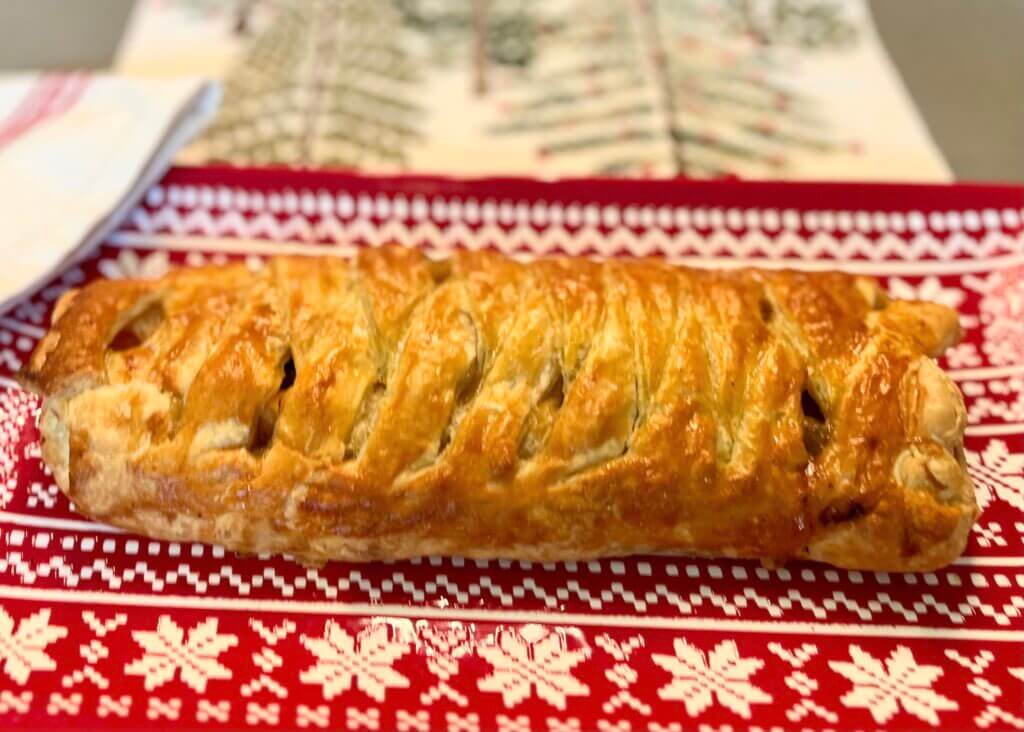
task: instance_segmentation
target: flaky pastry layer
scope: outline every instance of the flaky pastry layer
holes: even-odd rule
[[[158,281],[98,281],[61,299],[48,332],[20,376],[24,384],[45,397],[41,420],[44,459],[80,513],[152,537],[217,543],[242,552],[285,552],[309,561],[395,559],[430,553],[556,561],[648,551],[758,558],[770,562],[806,557],[844,567],[894,571],[934,569],[960,555],[977,510],[962,451],[966,414],[958,388],[931,360],[960,337],[955,311],[936,304],[888,301],[873,280],[836,273],[693,270],[653,261],[591,261],[555,258],[521,264],[492,253],[462,253],[435,263],[415,250],[393,246],[362,251],[354,261],[280,257],[255,273],[242,266],[179,270]]]

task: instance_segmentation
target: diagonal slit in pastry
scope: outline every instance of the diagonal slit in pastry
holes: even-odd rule
[[[640,397],[641,393],[639,376],[635,376],[633,384],[633,395],[632,410],[629,422],[630,426],[629,431],[623,444],[621,454],[625,455],[629,450],[642,418],[640,406]]]
[[[127,320],[115,333],[108,343],[108,349],[114,352],[123,352],[142,346],[159,328],[166,318],[162,301],[158,299],[142,306],[139,312]]]
[[[813,458],[821,453],[830,438],[830,428],[827,418],[818,401],[813,395],[808,386],[805,386],[801,393],[801,409],[803,416],[803,439],[806,451]]]
[[[473,399],[476,395],[484,376],[478,349],[477,354],[455,387],[454,403],[449,421],[441,435],[437,451],[438,456],[442,455],[450,444],[461,420]]]
[[[264,451],[269,447],[275,433],[277,422],[281,412],[281,401],[285,392],[293,386],[296,378],[296,369],[293,357],[289,352],[282,366],[282,378],[278,389],[265,404],[258,414],[249,447],[250,451],[256,453]]]
[[[559,412],[563,405],[567,389],[560,364],[554,360],[549,367],[550,378],[535,406],[530,412],[526,420],[518,452],[520,460],[530,460],[538,453],[545,443]]]
[[[366,391],[361,401],[351,430],[345,445],[344,460],[349,461],[359,456],[376,421],[387,390],[386,382],[379,378]]]

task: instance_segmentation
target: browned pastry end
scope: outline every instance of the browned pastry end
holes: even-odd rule
[[[429,554],[556,560],[642,552],[668,552],[758,558],[770,563],[804,557],[844,567],[894,571],[934,569],[959,556],[978,510],[963,458],[965,412],[960,392],[932,359],[960,337],[956,313],[940,305],[888,301],[873,280],[836,273],[693,270],[653,261],[591,261],[555,258],[521,264],[491,253],[462,253],[435,263],[416,251],[393,246],[362,251],[355,260],[279,258],[257,273],[240,266],[179,270],[158,281],[100,281],[65,296],[55,309],[53,325],[20,375],[23,384],[45,397],[41,421],[44,457],[62,489],[86,516],[150,536],[218,543],[241,552],[286,552],[310,561],[398,558]]]

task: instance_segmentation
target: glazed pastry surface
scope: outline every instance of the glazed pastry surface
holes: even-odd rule
[[[279,257],[255,273],[242,266],[178,270],[158,281],[98,281],[60,299],[52,326],[21,374],[22,383],[45,397],[41,420],[44,459],[78,512],[151,537],[217,543],[242,552],[283,552],[311,561],[393,559],[428,554],[553,560],[651,552],[750,557],[772,562],[804,557],[850,568],[897,571],[933,569],[960,555],[977,510],[962,451],[966,415],[959,390],[932,360],[960,337],[956,312],[936,304],[889,301],[873,280],[837,273],[695,270],[653,261],[546,259],[523,264],[489,252],[463,253],[436,263],[415,250],[391,246],[364,250],[353,260]]]

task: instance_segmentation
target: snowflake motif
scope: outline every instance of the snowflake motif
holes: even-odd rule
[[[44,652],[49,644],[66,636],[68,632],[66,628],[49,624],[50,610],[44,609],[22,619],[16,631],[13,618],[0,606],[0,661],[4,662],[3,669],[15,682],[22,685],[26,683],[31,672],[36,671],[50,671],[56,668],[55,661]]]
[[[960,288],[943,286],[939,278],[935,276],[927,276],[915,285],[899,277],[891,277],[888,281],[888,292],[893,299],[926,301],[938,303],[956,309],[962,304],[966,297],[964,292]]]
[[[993,439],[986,446],[983,452],[979,454],[973,451],[967,451],[967,463],[969,472],[975,480],[975,490],[979,507],[983,510],[996,498],[1004,501],[1020,511],[1024,511],[1024,453],[1011,453],[1006,442],[1000,439]]]
[[[0,390],[0,509],[4,509],[13,496],[17,483],[17,468],[19,460],[19,450],[24,429],[27,425],[32,423],[33,413],[38,404],[37,399],[29,393],[13,390]]]
[[[1024,266],[994,272],[985,286],[985,292],[979,306],[981,321],[984,325],[984,333],[985,341],[982,348],[993,365],[1010,365],[1024,362]]]
[[[1024,392],[1024,376],[1020,377],[1011,377],[1004,379],[988,379],[985,383],[992,394],[1003,396],[1015,396],[1019,399]]]
[[[1024,388],[1019,385],[1016,397],[1009,401],[998,400],[986,396],[982,396],[973,400],[968,407],[968,422],[973,424],[984,418],[994,418],[1008,422],[1019,422],[1024,421]]]
[[[683,701],[688,715],[695,716],[708,708],[716,701],[747,720],[751,717],[751,704],[771,703],[772,697],[750,682],[750,677],[765,665],[762,660],[754,658],[741,658],[735,641],[723,641],[717,645],[706,655],[696,647],[681,639],[674,641],[675,655],[652,654],[653,663],[673,674],[673,680],[658,691],[658,695],[661,699]]]
[[[587,695],[590,689],[573,675],[573,668],[590,655],[589,648],[569,649],[566,633],[559,629],[552,629],[536,624],[528,624],[518,628],[500,628],[479,647],[479,655],[493,665],[494,671],[477,683],[480,690],[500,693],[506,706],[511,707],[529,698],[534,688],[537,696],[561,710],[565,710],[567,696]]]
[[[141,257],[134,251],[129,249],[123,249],[115,259],[101,259],[97,265],[99,272],[108,279],[157,279],[168,273],[170,266],[169,257],[167,251],[156,251]]]
[[[204,693],[209,679],[230,679],[231,671],[217,660],[221,653],[238,644],[237,636],[217,633],[218,619],[209,618],[189,631],[187,643],[184,639],[184,630],[173,621],[170,616],[164,615],[159,618],[156,631],[133,631],[132,636],[145,652],[143,656],[125,666],[125,674],[145,676],[144,687],[150,691],[173,679],[176,671],[180,669],[182,681],[197,692]]]
[[[638,681],[639,675],[633,666],[628,661],[633,652],[644,646],[644,636],[632,636],[621,642],[616,641],[609,634],[602,634],[595,639],[595,644],[611,656],[616,662],[604,674],[606,678],[619,689],[602,704],[602,711],[610,715],[621,707],[628,706],[643,715],[650,715],[651,707],[639,699],[630,691],[630,687]]]
[[[968,342],[963,342],[949,349],[946,353],[947,362],[950,368],[972,368],[982,365],[982,359],[977,349],[976,344]]]
[[[472,653],[474,639],[468,630],[462,623],[456,622],[443,626],[420,620],[417,624],[417,635],[423,641],[422,652],[425,657],[428,670],[438,677],[438,681],[420,695],[421,704],[428,705],[444,697],[463,707],[469,703],[466,696],[452,687],[449,682],[458,672],[460,659]]]
[[[877,724],[887,723],[902,708],[919,719],[934,726],[939,724],[938,711],[951,711],[959,709],[957,703],[933,690],[932,685],[943,673],[942,667],[930,665],[919,665],[914,658],[910,649],[904,646],[897,646],[883,664],[858,646],[852,644],[849,649],[852,662],[830,661],[829,665],[834,671],[853,682],[854,688],[839,699],[846,707],[867,709]]]
[[[321,684],[326,699],[331,699],[355,685],[373,699],[383,702],[387,688],[408,688],[409,680],[393,668],[394,662],[409,651],[409,643],[404,634],[384,623],[373,624],[363,629],[354,637],[333,620],[327,622],[324,637],[301,636],[302,643],[317,659],[315,664],[302,672],[299,677],[303,683]]]
[[[972,526],[971,532],[980,547],[987,548],[994,546],[999,547],[1006,547],[1008,544],[1007,540],[1002,533],[1002,526],[996,522],[990,522],[983,524],[979,521]]]

